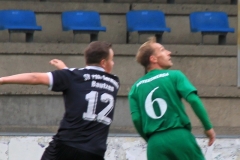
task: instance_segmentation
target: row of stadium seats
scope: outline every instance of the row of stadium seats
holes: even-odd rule
[[[178,0],[151,0],[126,0],[123,2],[132,3],[137,3],[135,2],[144,3],[150,3],[148,2],[155,3],[166,3],[170,4],[179,3],[179,2]],[[91,0],[90,2],[100,2],[109,3],[113,2],[114,3],[118,2],[122,3],[122,1],[118,0]],[[199,3],[215,3],[216,5],[217,1],[218,0],[214,0],[210,2],[203,1],[199,1]],[[237,0],[229,0],[229,3],[232,4],[237,4]],[[73,0],[71,1],[85,2],[89,2],[88,0]],[[193,1],[189,0],[189,2],[187,1],[185,1],[181,2],[181,0],[180,3],[194,3]],[[59,1],[57,0],[38,0],[40,1],[44,1],[42,2],[49,1]],[[69,0],[65,0],[67,2],[69,2]],[[64,1],[64,0],[60,0],[63,1]]]
[[[138,35],[143,34],[154,34],[156,37],[158,42],[161,43],[162,41],[162,36],[164,32],[170,32],[171,30],[166,24],[165,18],[165,14],[161,11],[157,10],[135,10],[127,12],[126,16],[127,28],[127,32],[138,32]],[[190,26],[191,32],[201,32],[202,36],[201,42],[203,43],[203,35],[213,34],[218,35],[218,44],[226,44],[226,36],[228,32],[235,32],[234,28],[229,28],[228,15],[224,12],[217,12],[203,11],[201,12],[192,12],[189,17],[190,19]],[[95,11],[81,11],[68,11],[62,12],[61,16],[62,22],[62,31],[73,31],[73,43],[76,34],[86,33],[90,34],[90,41],[94,41],[98,39],[98,32],[104,32],[108,29],[101,25],[101,21],[99,13]],[[0,30],[9,30],[9,41],[11,41],[11,33],[18,32],[22,32],[26,33],[26,42],[33,42],[33,37],[34,31],[41,31],[42,27],[37,25],[35,13],[30,10],[0,10]]]

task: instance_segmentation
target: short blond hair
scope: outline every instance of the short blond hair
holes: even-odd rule
[[[156,43],[156,37],[152,37],[148,38],[148,41],[142,44],[138,50],[137,54],[136,55],[136,61],[144,67],[146,71],[148,69],[150,62],[149,57],[150,59],[150,57],[154,52],[154,48],[152,46],[153,43]]]

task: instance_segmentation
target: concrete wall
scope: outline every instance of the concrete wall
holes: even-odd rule
[[[240,92],[237,87],[237,76],[236,72],[237,66],[237,59],[236,61],[237,50],[236,46],[224,45],[208,46],[210,45],[165,45],[165,48],[169,49],[172,53],[174,65],[172,69],[179,69],[183,71],[197,88],[200,95],[208,111],[218,135],[239,135],[240,131],[240,121],[238,121],[239,111],[239,103]],[[52,133],[56,132],[59,122],[63,114],[63,108],[61,95],[47,90],[47,87],[40,86],[18,85],[6,85],[1,86],[0,95],[0,132],[13,132]],[[87,44],[25,43],[0,43],[0,75],[5,76],[25,72],[47,72],[55,69],[47,63],[52,59],[56,58],[64,60],[69,67],[84,67],[84,62],[82,52]],[[142,67],[135,62],[134,55],[139,45],[116,44],[112,47],[115,51],[115,66],[113,73],[119,76],[121,83],[121,87],[118,96],[114,120],[111,129],[111,133],[136,133],[130,118],[127,96],[129,90],[134,81],[144,74]],[[203,131],[201,125],[189,106],[187,104],[187,110],[192,121],[193,129],[194,134],[202,135]]]

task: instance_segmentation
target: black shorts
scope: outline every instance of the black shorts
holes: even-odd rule
[[[49,145],[45,150],[45,151],[42,156],[41,160],[104,160],[104,157],[82,150],[57,142],[53,140],[53,141],[50,142]]]

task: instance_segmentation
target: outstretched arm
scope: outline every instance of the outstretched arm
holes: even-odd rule
[[[45,85],[49,85],[50,83],[49,78],[47,73],[25,73],[21,74],[18,74],[10,76],[5,77],[1,77],[0,80],[0,85],[5,84],[25,84],[36,85],[40,84]]]
[[[58,69],[60,70],[66,68],[68,68],[64,62],[58,59],[54,59],[49,62],[49,63],[54,66]]]
[[[198,96],[198,95],[193,92],[189,94],[186,99],[189,103],[193,109],[193,110],[197,116],[199,118],[205,129],[205,133],[208,138],[209,138],[209,142],[208,145],[210,146],[214,143],[216,134],[215,135],[215,131],[214,131],[211,123],[206,110],[202,102]]]

